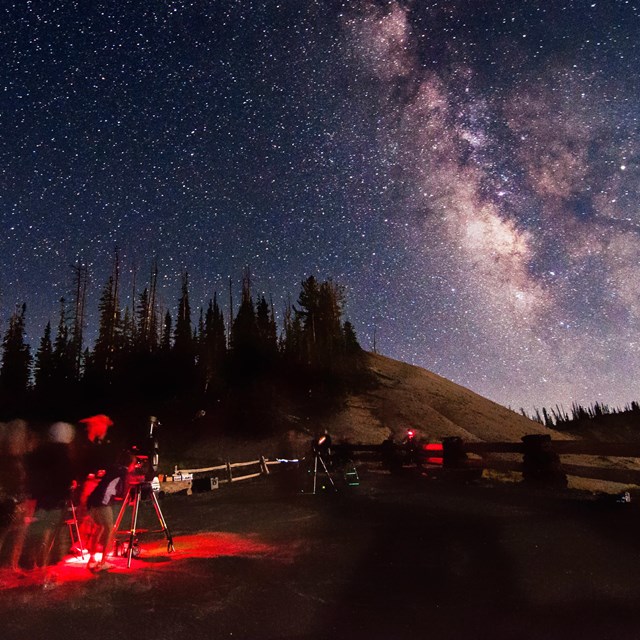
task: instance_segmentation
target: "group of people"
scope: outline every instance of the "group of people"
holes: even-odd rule
[[[62,422],[55,423],[44,429],[34,430],[23,419],[0,424],[0,563],[16,572],[22,572],[25,568],[46,567],[58,560],[68,536],[60,534],[65,528],[72,506],[80,534],[78,542],[89,551],[88,568],[93,571],[108,570],[107,555],[111,549],[114,523],[111,504],[116,498],[124,496],[137,458],[127,450],[118,452],[106,436],[113,423],[107,415],[96,415],[79,421],[78,425]],[[84,548],[75,551],[84,556]]]

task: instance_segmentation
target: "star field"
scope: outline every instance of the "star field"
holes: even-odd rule
[[[144,286],[153,258],[158,256],[163,306],[175,306],[182,271],[190,271],[192,307],[205,305],[215,291],[224,296],[231,276],[238,290],[243,266],[250,265],[255,293],[273,297],[277,315],[309,274],[347,285],[347,311],[363,347],[391,356],[420,365],[514,409],[596,402],[622,406],[638,398],[640,370],[640,104],[640,7],[632,0],[531,2],[269,0],[40,2],[27,0],[0,7],[0,314],[2,331],[15,304],[26,300],[30,343],[35,350],[47,320],[56,323],[59,297],[71,297],[73,263],[87,263],[90,274],[88,337],[95,329],[98,296],[118,245],[125,270],[125,292]]]

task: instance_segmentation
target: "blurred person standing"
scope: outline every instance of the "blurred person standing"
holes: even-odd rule
[[[75,428],[70,423],[56,422],[49,427],[45,438],[27,457],[28,484],[31,498],[36,502],[36,513],[39,542],[35,557],[35,566],[48,567],[55,541],[59,544],[53,559],[57,561],[64,554],[59,534],[64,525],[68,502],[75,477],[71,454],[71,444],[75,437]]]
[[[2,555],[4,562],[15,572],[21,571],[20,562],[28,528],[33,518],[36,502],[29,494],[26,459],[33,446],[33,437],[24,420],[17,419],[7,423],[0,424],[0,553],[6,550]]]

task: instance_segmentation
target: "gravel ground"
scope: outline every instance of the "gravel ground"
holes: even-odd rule
[[[597,500],[590,493],[534,491],[517,484],[450,484],[443,481],[364,474],[360,486],[334,494],[309,495],[290,491],[289,478],[272,476],[202,494],[166,496],[160,504],[174,537],[176,550],[169,554],[150,502],[141,504],[141,526],[150,528],[140,536],[142,552],[127,570],[125,558],[115,558],[113,570],[96,576],[80,564],[61,562],[47,572],[30,571],[18,578],[4,570],[0,576],[0,622],[2,640],[46,638],[84,639],[151,638],[341,639],[462,638],[521,639],[590,638],[623,640],[640,638],[640,556],[638,546],[640,511],[635,501],[625,505]]]

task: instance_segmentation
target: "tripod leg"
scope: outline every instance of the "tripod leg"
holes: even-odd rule
[[[167,539],[167,552],[170,553],[176,551],[173,543],[173,539],[163,515],[158,502],[156,494],[151,490],[151,497],[154,508],[159,521],[162,527],[162,531],[164,532]]]
[[[129,487],[125,496],[113,529],[114,535],[118,533],[120,525],[127,507],[129,503],[131,496],[132,487]]]
[[[70,525],[70,535],[73,546],[74,542],[73,535],[71,532],[75,530],[75,536],[77,540],[77,544],[79,549],[80,558],[84,561],[84,547],[81,536],[80,529],[77,517],[77,512],[73,500],[69,500],[71,515],[72,516]]]
[[[137,520],[141,496],[140,486],[136,484],[135,490],[135,494],[132,517],[129,539],[129,543],[127,551],[127,568],[130,568],[133,552],[137,524]]]
[[[47,567],[55,544],[59,537],[59,535],[65,525],[66,517],[65,518],[66,510],[66,506],[60,510],[59,518],[53,528],[45,532],[45,538],[43,542],[42,555],[40,559],[43,567]]]
[[[313,489],[312,494],[314,495],[316,494],[317,474],[318,460],[319,456],[317,453],[314,457],[313,481]]]
[[[319,458],[323,468],[335,492],[336,490],[337,492],[337,488],[329,471],[323,459],[320,455],[316,456]]]

